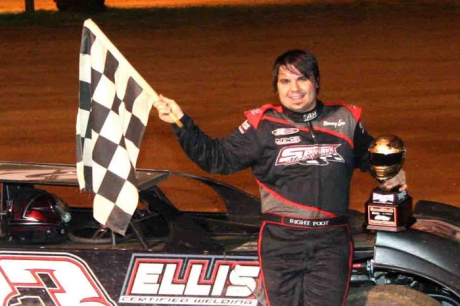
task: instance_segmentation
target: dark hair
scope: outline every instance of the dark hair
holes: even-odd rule
[[[316,57],[311,53],[307,51],[301,50],[289,50],[278,57],[275,62],[273,66],[273,84],[275,92],[277,92],[278,73],[281,66],[285,66],[289,70],[291,65],[291,67],[295,67],[300,73],[312,81],[316,83],[317,87],[316,92],[319,93],[320,85],[320,75],[318,63]]]

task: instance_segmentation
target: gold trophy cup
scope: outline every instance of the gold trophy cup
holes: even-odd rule
[[[366,203],[367,229],[398,232],[406,229],[412,220],[412,197],[409,196],[407,190],[399,191],[400,185],[390,190],[379,187],[374,188],[369,199]],[[398,137],[394,135],[383,135],[374,139],[369,148],[370,174],[381,183],[395,176],[401,170],[405,157],[406,149],[402,140]]]

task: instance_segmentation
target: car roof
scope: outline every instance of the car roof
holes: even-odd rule
[[[0,162],[0,183],[34,184],[45,185],[79,186],[77,174],[75,165],[63,164],[40,163],[26,162]],[[137,171],[138,189],[145,189],[154,185],[165,178],[169,175],[169,171],[161,170],[146,170],[138,169]]]

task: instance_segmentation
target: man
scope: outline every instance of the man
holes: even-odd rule
[[[346,216],[348,207],[350,184],[354,168],[368,171],[368,148],[373,139],[363,127],[360,120],[361,108],[340,103],[324,103],[317,98],[320,90],[320,76],[318,64],[314,54],[301,50],[290,50],[279,56],[273,65],[273,84],[281,105],[267,105],[245,112],[246,120],[229,137],[213,139],[204,134],[173,100],[160,96],[160,100],[154,103],[163,121],[173,123],[170,112],[180,119],[185,128],[172,126],[185,153],[204,170],[213,173],[228,174],[251,167],[260,188],[263,220],[259,238],[259,256],[266,299],[269,306],[331,305],[345,305],[351,269],[353,246]],[[405,190],[405,175],[402,171],[392,179],[384,183],[382,187],[389,189],[398,186]]]

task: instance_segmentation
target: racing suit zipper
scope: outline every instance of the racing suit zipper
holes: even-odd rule
[[[308,121],[306,122],[309,130],[310,135],[313,141],[313,143],[316,143],[316,134],[313,128],[313,126],[311,121]]]

